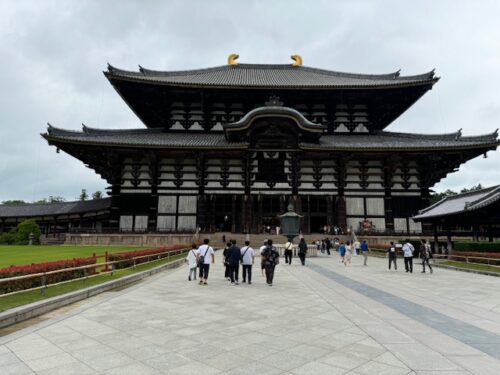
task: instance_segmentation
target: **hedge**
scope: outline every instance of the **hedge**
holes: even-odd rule
[[[500,242],[455,242],[453,250],[459,251],[478,252],[500,252]]]
[[[0,270],[0,279],[9,278],[13,277],[46,272],[75,267],[96,264],[97,257],[89,257],[87,258],[78,258],[58,261],[39,263],[28,265],[9,266]],[[42,277],[33,277],[7,282],[0,282],[0,293],[5,293],[38,287],[42,285]],[[82,277],[96,272],[95,267],[84,269],[66,271],[48,275],[47,274],[45,284],[51,284]]]
[[[153,249],[140,250],[121,253],[114,253],[108,255],[108,261],[121,261],[123,262],[113,264],[114,269],[118,269],[130,267],[136,264],[144,263],[149,261],[153,259],[161,259],[169,256],[168,252],[169,252],[189,247],[186,245],[178,244],[180,245],[174,245],[161,247]],[[138,259],[131,259],[137,257],[145,256],[150,255],[151,256]]]

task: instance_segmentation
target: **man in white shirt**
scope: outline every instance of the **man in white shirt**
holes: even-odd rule
[[[240,249],[241,255],[241,260],[243,271],[242,281],[245,283],[247,279],[248,274],[248,284],[251,285],[252,275],[252,267],[254,263],[255,252],[254,249],[249,246],[250,245],[250,241],[245,241],[245,246]]]
[[[262,253],[266,248],[267,247],[268,239],[264,240],[263,245],[260,247],[259,252],[260,256],[261,254],[261,275],[264,276],[265,268],[265,264],[263,260]]]
[[[290,266],[292,262],[293,250],[293,244],[291,241],[287,241],[285,244],[284,250],[285,260],[285,264],[290,264]]]
[[[210,264],[214,262],[214,252],[213,248],[209,244],[209,240],[204,238],[204,244],[199,247],[197,251],[197,259],[200,270],[200,274],[199,275],[200,279],[199,284],[202,285],[207,285],[207,281],[209,272]]]
[[[413,269],[413,254],[415,250],[413,246],[409,241],[410,240],[406,240],[404,245],[403,246],[404,260],[406,272],[408,272],[412,273]]]

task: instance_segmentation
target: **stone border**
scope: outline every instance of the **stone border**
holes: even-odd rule
[[[180,259],[135,274],[126,276],[119,279],[110,281],[97,285],[82,289],[29,304],[10,309],[0,313],[0,329],[33,318],[62,307],[102,293],[111,290],[123,287],[141,280],[147,277],[167,269],[177,268],[185,263],[185,259]]]
[[[500,277],[500,272],[495,272],[478,270],[463,268],[453,266],[434,264],[432,264],[433,267],[446,269],[471,273],[484,275],[491,276]]]

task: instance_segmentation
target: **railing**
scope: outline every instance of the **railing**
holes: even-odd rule
[[[313,257],[317,256],[317,247],[316,245],[308,244],[307,257]],[[285,244],[274,244],[274,245],[278,251],[280,256],[284,256],[285,246]],[[292,249],[293,255],[294,257],[298,256],[298,245],[294,244]]]
[[[121,268],[119,269],[135,268],[137,264],[137,260],[148,258],[147,262],[140,262],[140,264],[145,264],[162,259],[168,259],[175,255],[187,253],[190,249],[184,248],[185,249],[173,250],[169,250],[158,253],[139,256],[115,261],[107,261],[83,266],[73,267],[40,273],[23,275],[7,278],[0,278],[0,285],[4,283],[39,277],[41,280],[41,285],[36,287],[19,290],[7,293],[1,294],[0,298],[6,296],[33,290],[40,290],[41,294],[45,296],[45,291],[48,286],[55,286],[78,280],[84,280],[101,275],[109,274],[112,275],[115,269],[115,265],[124,262],[128,262],[133,261],[133,266]],[[77,271],[82,269],[84,272],[84,276],[55,283],[51,283],[47,284],[47,276],[59,273],[73,271]],[[88,270],[93,268],[94,269],[100,268],[104,269],[99,272],[87,274]],[[160,257],[165,254],[167,256]]]
[[[500,258],[493,258],[477,256],[466,255],[440,254],[433,254],[434,259],[439,261],[444,260],[453,260],[457,259],[462,261],[468,264],[487,265],[492,267],[496,267],[500,268]],[[472,260],[479,260],[479,262],[475,262]]]

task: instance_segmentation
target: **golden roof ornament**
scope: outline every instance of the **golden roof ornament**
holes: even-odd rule
[[[239,55],[234,53],[229,55],[227,61],[228,65],[236,65],[239,64],[235,61],[239,58]]]
[[[300,55],[296,54],[291,56],[292,60],[294,60],[293,66],[302,66],[303,62],[302,57]]]

